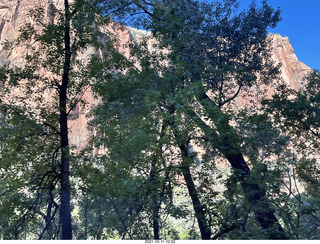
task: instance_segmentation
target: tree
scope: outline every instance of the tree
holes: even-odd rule
[[[248,90],[260,80],[265,84],[272,79],[277,77],[277,69],[273,64],[270,58],[266,33],[267,26],[274,27],[279,20],[279,11],[275,11],[264,1],[260,10],[253,3],[248,10],[236,15],[235,10],[237,6],[235,1],[216,2],[212,4],[201,4],[191,1],[180,1],[157,3],[150,1],[143,6],[138,5],[147,15],[146,28],[152,31],[153,37],[157,40],[156,49],[160,50],[156,56],[141,58],[141,69],[133,67],[135,73],[127,72],[130,77],[130,82],[116,83],[105,85],[110,87],[106,94],[112,94],[112,89],[118,87],[124,95],[115,94],[112,98],[116,101],[120,95],[121,104],[131,104],[135,108],[141,106],[141,100],[151,107],[149,111],[144,113],[154,116],[155,121],[162,121],[168,134],[173,136],[174,144],[181,151],[179,157],[181,161],[180,169],[188,186],[189,193],[191,197],[203,238],[208,240],[211,236],[206,214],[201,203],[190,172],[190,167],[194,156],[188,150],[188,145],[191,139],[196,138],[196,142],[211,146],[213,152],[216,148],[230,163],[236,174],[245,195],[255,214],[255,219],[263,229],[269,229],[269,238],[286,238],[283,228],[279,224],[272,207],[266,198],[266,194],[259,184],[251,179],[251,171],[248,164],[245,160],[241,147],[241,141],[235,129],[228,122],[234,118],[230,112],[230,104],[238,97],[242,90]],[[197,137],[194,133],[196,129],[200,130],[200,135],[206,135]],[[125,114],[134,113],[134,109]]]
[[[159,91],[147,90],[158,82],[157,65],[153,68],[149,67],[153,56],[143,55],[139,63],[141,67],[141,71],[134,66],[130,65],[124,65],[122,70],[112,76],[109,74],[97,77],[98,82],[96,86],[96,90],[101,97],[101,103],[95,110],[93,119],[91,124],[96,134],[93,136],[93,145],[97,148],[105,148],[106,155],[101,155],[98,165],[103,165],[102,174],[107,173],[114,172],[118,180],[111,180],[114,189],[121,186],[124,180],[129,187],[128,191],[136,197],[135,202],[142,201],[142,210],[150,209],[151,223],[153,230],[154,239],[159,239],[160,225],[161,220],[159,215],[162,203],[166,203],[166,208],[170,208],[172,204],[170,201],[173,182],[172,176],[175,172],[174,165],[166,160],[167,156],[165,151],[171,150],[171,136],[166,133],[166,126],[160,117],[164,114],[157,108],[157,104],[153,97],[159,97]],[[103,62],[108,61],[109,57],[105,57],[102,59],[96,59],[95,65],[102,67],[104,66]],[[115,199],[122,199],[118,190]],[[117,174],[118,171],[124,172],[125,176]],[[149,83],[152,76],[154,83]],[[139,186],[135,187],[132,186],[133,182]],[[103,183],[103,191],[107,191],[106,190]],[[133,59],[138,55],[133,55]]]
[[[32,221],[34,213],[43,215],[43,210],[39,203],[39,198],[47,207],[47,215],[43,216],[46,224],[38,238],[43,238],[44,232],[53,232],[52,225],[55,220],[55,215],[59,211],[59,218],[57,232],[61,231],[61,239],[72,239],[71,195],[70,170],[72,157],[69,143],[68,122],[71,118],[71,111],[80,103],[84,90],[90,85],[91,79],[90,74],[97,72],[89,69],[88,60],[80,58],[82,53],[87,53],[89,60],[93,50],[102,49],[116,51],[112,44],[112,38],[109,34],[110,44],[104,46],[100,39],[109,35],[100,31],[99,26],[109,24],[110,15],[123,5],[123,0],[108,6],[108,10],[103,8],[105,1],[77,0],[71,1],[65,0],[60,5],[56,5],[52,2],[30,11],[31,22],[22,27],[20,36],[16,42],[6,44],[7,50],[21,46],[25,46],[27,51],[23,68],[12,64],[6,64],[1,70],[1,106],[2,122],[1,126],[2,144],[1,161],[8,163],[2,165],[1,174],[6,175],[8,170],[17,175],[11,181],[16,180],[22,183],[16,184],[9,189],[19,195],[26,186],[24,199],[30,197],[34,188],[37,192],[33,203],[26,202],[21,211],[28,214],[18,214],[17,222]],[[22,228],[14,227],[19,233],[28,233]],[[57,234],[47,236],[47,238],[57,238]],[[43,193],[48,194],[48,198],[44,199]],[[44,21],[47,13],[49,21]],[[18,211],[14,206],[13,212]],[[18,233],[14,237],[19,238]],[[18,154],[14,155],[17,149]],[[16,131],[20,131],[17,136]],[[41,165],[41,161],[46,163]],[[36,182],[32,177],[36,177]],[[26,172],[22,174],[25,168]]]
[[[285,238],[284,232],[274,215],[274,211],[265,198],[265,193],[256,182],[248,183],[250,176],[250,169],[242,154],[236,131],[229,125],[230,117],[226,108],[240,93],[257,83],[257,73],[264,84],[276,77],[277,69],[273,66],[268,49],[268,43],[265,30],[269,26],[274,27],[279,20],[279,11],[275,11],[263,0],[263,7],[258,10],[254,4],[250,6],[249,10],[238,15],[232,11],[236,6],[236,1],[226,1],[222,3],[216,3],[210,7],[203,5],[202,11],[209,10],[206,15],[192,15],[192,10],[196,4],[187,5],[183,2],[179,2],[166,8],[158,8],[158,18],[155,18],[152,26],[161,39],[164,46],[171,51],[168,56],[176,75],[172,77],[176,82],[180,81],[184,96],[190,92],[189,100],[185,98],[186,103],[181,104],[184,108],[184,113],[192,119],[208,138],[214,148],[218,149],[230,163],[234,170],[239,173],[239,180],[249,202],[253,207],[257,220],[264,229],[272,229],[275,224],[276,232],[269,234],[273,238]],[[216,127],[212,127],[202,119],[205,118]]]
[[[289,138],[289,147],[291,151],[288,157],[290,161],[289,163],[290,167],[286,176],[287,180],[285,185],[291,197],[289,208],[283,211],[290,219],[289,223],[296,223],[290,227],[292,232],[299,238],[317,238],[317,233],[313,231],[319,226],[318,216],[319,216],[317,204],[319,200],[319,193],[317,189],[319,185],[319,169],[317,161],[319,142],[319,93],[318,95],[320,77],[318,71],[314,70],[306,78],[304,86],[299,90],[294,90],[289,88],[284,84],[279,85],[277,92],[271,99],[266,99],[263,103],[267,113],[272,115],[274,126],[279,128],[283,134]]]
[[[317,209],[302,208],[303,195],[294,193],[292,185],[288,186],[289,194],[281,194],[276,185],[286,183],[283,176],[287,171],[294,182],[296,175],[278,162],[284,162],[290,151],[284,149],[287,144],[287,137],[278,135],[285,117],[286,127],[296,136],[297,127],[302,134],[317,134],[317,92],[313,88],[306,93],[285,92],[268,105],[276,104],[282,118],[275,116],[276,125],[270,115],[243,110],[235,113],[238,99],[245,93],[250,93],[251,89],[277,78],[278,72],[271,59],[268,47],[267,28],[276,26],[280,14],[263,1],[260,9],[254,3],[245,11],[237,13],[237,2],[233,0],[217,1],[211,4],[188,0],[160,1],[119,1],[65,0],[62,6],[49,5],[48,10],[51,22],[45,24],[43,8],[32,10],[31,15],[34,22],[23,27],[18,43],[7,43],[8,49],[27,44],[31,51],[26,54],[24,67],[16,67],[10,64],[1,68],[1,164],[0,173],[7,181],[0,184],[3,217],[1,234],[3,238],[54,238],[72,239],[72,228],[78,237],[99,239],[113,237],[136,239],[160,239],[164,229],[163,220],[170,216],[178,218],[189,216],[185,208],[175,202],[179,195],[174,191],[185,188],[179,179],[183,177],[202,239],[235,238],[260,238],[283,239],[288,238],[286,231],[300,239],[300,226],[292,224],[292,219],[300,224],[302,219],[317,228]],[[73,108],[82,102],[81,94],[89,86],[100,99],[100,103],[93,112],[93,119],[90,123],[93,135],[91,146],[78,155],[74,155],[69,144],[68,125]],[[144,40],[132,40],[130,58],[118,53],[112,34],[100,32],[100,25],[112,24],[110,15],[118,14],[132,19],[149,31]],[[219,179],[207,172],[198,178],[196,165],[200,163],[200,168],[217,173],[219,162],[225,160],[231,165],[232,173],[226,181],[224,196],[217,200],[214,185]],[[304,157],[300,162],[299,176],[306,181],[311,192],[316,193],[310,181],[318,183],[315,162]],[[310,116],[297,122],[293,117],[294,112],[300,114],[300,104]],[[273,163],[281,166],[271,168],[267,157],[275,155]],[[205,153],[193,152],[192,145],[201,147]],[[304,169],[305,164],[314,172],[312,179]],[[311,86],[317,87],[319,77],[315,75]],[[75,207],[72,213],[71,198],[73,191]],[[289,100],[289,93],[296,95],[296,100]],[[300,214],[302,209],[312,214]],[[284,224],[282,220],[289,220],[289,224]],[[83,52],[89,59],[83,59]],[[283,205],[289,199],[291,204]]]
[[[318,181],[317,176],[317,167],[314,158],[318,154],[319,140],[318,138],[319,134],[319,95],[318,93],[320,76],[318,71],[315,70],[308,75],[305,86],[301,90],[295,91],[283,85],[278,86],[278,93],[275,94],[272,99],[266,100],[262,103],[265,105],[267,111],[273,115],[275,125],[279,127],[286,135],[290,136],[293,145],[296,151],[301,156],[296,159],[301,161],[297,166],[298,172],[302,180],[307,182],[308,187],[313,188]],[[311,189],[310,194],[315,191]]]

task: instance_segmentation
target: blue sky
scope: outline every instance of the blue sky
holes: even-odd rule
[[[303,62],[311,68],[320,70],[320,0],[268,0],[269,4],[275,8],[279,6],[282,12],[281,15],[283,19],[275,29],[270,29],[270,32],[274,33],[278,33],[283,36],[287,36],[300,62]],[[253,0],[239,0],[240,8],[247,8],[252,1]],[[262,0],[256,0],[257,4],[261,3]]]

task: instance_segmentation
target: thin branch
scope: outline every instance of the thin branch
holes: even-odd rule
[[[50,127],[53,131],[54,130],[58,135],[61,135],[60,131],[54,126],[46,122],[45,122],[41,125],[46,126]]]
[[[237,97],[241,90],[242,86],[241,82],[238,87],[238,89],[236,93],[235,94],[224,101],[223,102],[219,102],[219,106],[221,107],[226,104],[228,103]]]
[[[133,239],[130,232],[127,231],[128,229],[128,228],[124,222],[119,211],[118,210],[117,206],[116,205],[110,197],[110,200],[116,212],[119,217],[120,221],[123,226],[127,232],[131,240],[133,240]]]
[[[72,103],[67,113],[67,115],[68,117],[71,112],[77,105],[82,99],[82,98],[87,90],[89,89],[89,86],[87,86],[82,92],[82,93],[78,99],[75,99],[75,102]]]

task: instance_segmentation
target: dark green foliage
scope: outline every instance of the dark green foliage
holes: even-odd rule
[[[58,136],[48,128],[42,124],[35,122],[33,113],[27,113],[15,107],[9,107],[2,103],[1,109],[2,113],[8,114],[2,116],[1,121],[2,128],[1,133],[1,176],[2,180],[1,185],[1,210],[2,214],[1,227],[1,234],[4,239],[18,239],[25,238],[24,233],[28,232],[35,238],[55,238],[58,234],[59,228],[56,219],[56,215],[58,212],[58,192],[57,192],[59,177],[58,178],[59,170],[56,161],[59,155],[58,144]]]
[[[287,227],[297,239],[316,239],[318,235],[319,215],[317,206],[319,199],[318,189],[319,183],[319,177],[318,148],[319,142],[318,138],[319,124],[319,83],[320,79],[318,71],[313,71],[306,79],[304,86],[298,91],[290,89],[283,85],[279,86],[278,93],[273,96],[273,99],[266,100],[262,103],[266,106],[266,111],[271,114],[274,119],[274,123],[289,139],[289,146],[294,149],[287,156],[286,162],[288,162],[289,168],[283,167],[284,172],[287,180],[283,183],[290,194],[286,198],[289,203],[280,208],[280,212],[284,215],[284,219],[290,224]],[[285,196],[283,194],[278,196],[280,199]]]
[[[98,10],[94,10],[94,5],[98,6],[99,2],[78,0],[70,3],[64,0],[63,9],[58,9],[51,4],[48,8],[51,12],[51,20],[45,23],[45,11],[41,8],[31,9],[28,18],[32,21],[21,28],[19,38],[15,41],[4,46],[9,50],[24,45],[26,52],[23,57],[25,63],[17,65],[13,63],[1,67],[1,133],[1,174],[6,183],[1,184],[5,204],[1,206],[1,212],[11,205],[11,210],[4,215],[0,237],[8,239],[60,239],[72,239],[71,210],[70,160],[71,162],[68,131],[68,122],[70,111],[82,100],[81,95],[91,82],[88,73],[94,73],[88,65],[86,60],[80,60],[77,56],[91,47],[97,48],[101,47],[99,40],[102,34],[97,26],[108,23]],[[17,204],[17,196],[22,203]]]
[[[260,8],[253,2],[246,11],[239,12],[237,0],[228,0],[209,3],[187,0],[160,1],[105,1],[77,0],[70,3],[66,0],[63,11],[51,4],[49,8],[51,20],[43,24],[44,9],[31,10],[30,16],[36,22],[23,26],[17,42],[5,44],[7,48],[14,48],[31,40],[38,44],[29,47],[24,66],[3,65],[0,70],[1,87],[0,114],[0,176],[0,239],[71,239],[88,239],[319,239],[319,169],[317,160],[319,123],[319,72],[311,73],[302,91],[293,91],[280,84],[274,98],[263,101],[261,107],[262,90],[256,87],[267,85],[279,75],[278,68],[271,59],[267,29],[275,27],[280,19],[280,11],[272,9],[265,0]],[[86,104],[81,95],[90,87],[99,102],[91,112],[89,127],[92,133],[90,143],[81,153],[75,154],[68,144],[68,120],[73,119],[71,111],[80,104]],[[143,37],[134,39],[129,44],[130,56],[120,54],[112,33],[100,33],[100,26],[110,23],[110,19],[130,23],[148,30]],[[256,105],[248,104],[244,110],[237,107],[243,97],[250,97],[253,91],[257,93]],[[91,49],[95,50],[84,60],[79,56]]]
[[[307,76],[307,82],[304,88],[299,91],[288,89],[285,85],[279,86],[279,91],[273,98],[273,100],[268,100],[263,103],[267,105],[270,112],[274,112],[276,121],[279,122],[280,126],[298,137],[302,137],[309,140],[312,145],[316,148],[318,148],[318,141],[313,139],[318,138],[319,122],[319,103],[320,99],[318,91],[319,87],[320,76],[318,71],[315,71]]]
[[[114,149],[118,150],[117,154],[126,155],[132,144],[140,155],[144,147],[157,148],[158,153],[164,153],[164,147],[175,146],[179,152],[171,152],[171,158],[177,158],[175,164],[183,176],[191,198],[203,239],[210,238],[208,217],[211,220],[209,208],[205,210],[199,194],[201,190],[196,188],[190,174],[196,154],[188,152],[191,140],[213,152],[217,149],[243,175],[239,179],[250,204],[255,205],[260,198],[264,199],[265,190],[259,188],[259,183],[245,179],[250,171],[241,154],[240,140],[235,129],[229,126],[229,122],[233,117],[232,113],[222,108],[232,103],[242,90],[248,89],[257,82],[257,71],[263,83],[267,83],[277,75],[277,69],[273,67],[267,47],[266,28],[275,25],[279,18],[279,13],[274,11],[264,2],[262,10],[252,5],[249,10],[237,16],[234,12],[236,6],[234,0],[213,5],[201,4],[190,1],[175,1],[170,4],[156,6],[151,4],[153,8],[152,14],[142,8],[150,20],[150,25],[145,27],[151,29],[156,40],[155,51],[149,51],[142,44],[133,52],[138,58],[141,67],[130,67],[124,74],[116,73],[111,81],[110,73],[107,78],[109,82],[96,85],[99,93],[103,98],[103,106],[98,108],[95,116],[103,118],[100,122],[94,120],[100,134],[99,143],[108,139],[111,143],[103,145],[110,149],[110,159],[115,158]],[[276,220],[272,210],[267,210],[272,219],[269,225],[264,225],[263,208],[269,209],[269,204],[263,201],[261,209],[256,211],[256,217],[264,228],[270,228]],[[125,157],[136,165],[133,155]],[[120,147],[113,146],[116,140],[122,141]],[[214,123],[215,129],[208,125],[207,122]],[[257,191],[258,198],[249,191]],[[115,111],[107,116],[103,116],[110,111]],[[210,90],[211,97],[205,95]],[[132,142],[131,136],[138,139]],[[155,134],[159,139],[153,138]],[[275,238],[277,235],[269,234]]]

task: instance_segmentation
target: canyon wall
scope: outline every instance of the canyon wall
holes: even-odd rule
[[[26,22],[30,21],[28,14],[29,10],[41,6],[45,6],[45,15],[46,21],[52,21],[49,8],[46,0],[27,1],[25,0],[0,0],[0,42],[2,43],[7,40],[11,41],[16,39],[19,35],[19,30]],[[281,75],[283,80],[293,89],[299,89],[304,83],[305,76],[312,70],[303,63],[299,61],[289,41],[288,37],[282,37],[278,34],[271,34],[272,57],[276,62],[281,64]],[[84,97],[88,104],[86,108],[77,105],[73,112],[77,118],[69,122],[71,143],[77,146],[78,150],[82,148],[86,145],[89,134],[87,127],[87,121],[86,114],[97,101],[92,94],[90,88],[87,88],[84,92]],[[3,44],[0,44],[0,65],[9,62],[16,65],[23,65],[24,61],[22,57],[26,53],[26,49],[22,46],[15,49],[11,52],[3,50]],[[131,40],[145,34],[145,32],[131,28],[121,28],[116,25],[112,27],[119,41],[120,47],[122,47]],[[63,1],[61,0],[54,0],[53,3],[58,7],[62,5]],[[270,96],[274,91],[274,86],[270,85],[267,89]],[[84,58],[95,50],[89,50],[82,55]],[[128,50],[124,47],[122,51],[125,55],[128,55]]]
[[[293,89],[300,89],[303,84],[304,84],[306,75],[312,70],[308,66],[298,60],[293,48],[290,43],[288,37],[283,37],[279,34],[270,34],[272,41],[272,57],[275,62],[281,64],[281,69],[280,67],[281,75],[282,79]]]

